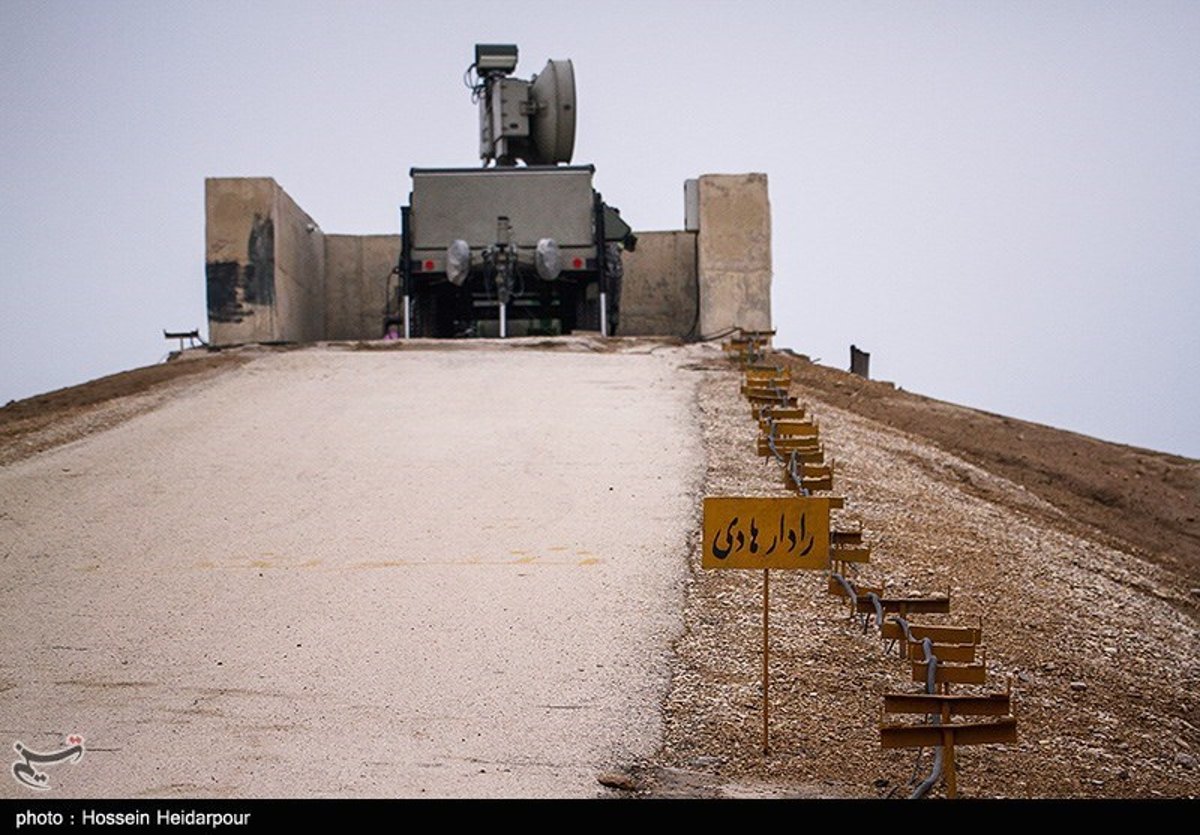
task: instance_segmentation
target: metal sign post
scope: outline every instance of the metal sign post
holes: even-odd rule
[[[763,569],[763,587],[762,666],[763,720],[762,735],[762,749],[764,757],[769,754],[769,569]]]
[[[926,694],[885,693],[884,714],[924,714],[936,717],[935,724],[911,725],[892,725],[881,723],[879,728],[882,748],[942,747],[945,752],[945,778],[948,798],[957,797],[956,746],[1017,742],[1016,719],[1012,712],[1011,694],[1007,692],[976,696],[962,696]],[[992,716],[997,718],[991,721],[963,723],[952,723],[952,716]]]
[[[762,608],[762,689],[763,699],[762,750],[765,757],[769,752],[769,591],[771,569],[823,570],[828,568],[830,551],[830,508],[835,502],[829,498],[796,497],[774,498],[744,497],[708,497],[703,502],[703,535],[702,568],[762,569],[763,575]]]

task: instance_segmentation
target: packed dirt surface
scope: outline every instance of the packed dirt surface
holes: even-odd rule
[[[12,626],[0,632],[0,739],[45,752],[76,732],[86,740],[83,760],[44,767],[55,796],[169,797],[320,796],[596,796],[597,774],[614,763],[651,755],[661,744],[660,704],[669,676],[669,644],[681,631],[683,559],[703,469],[694,411],[696,378],[678,371],[683,349],[632,344],[621,354],[576,340],[553,352],[474,344],[467,349],[377,352],[328,348],[264,353],[197,386],[174,388],[159,407],[66,445],[0,468],[0,606]],[[29,791],[5,776],[0,797],[26,797]]]
[[[4,633],[0,674],[0,735],[49,741],[85,722],[104,731],[80,767],[59,766],[51,777],[76,794],[464,794],[762,797],[904,797],[929,770],[930,756],[879,747],[882,693],[920,690],[906,664],[827,590],[824,573],[771,572],[771,753],[761,754],[761,573],[699,568],[700,495],[786,495],[778,465],[755,455],[756,428],[734,370],[717,346],[583,338],[492,343],[367,343],[318,353],[243,349],[120,375],[0,409],[0,522],[4,607],[32,627]],[[958,749],[961,797],[1193,797],[1200,793],[1200,461],[1120,445],[938,401],[779,353],[771,359],[792,369],[792,392],[814,412],[845,510],[835,511],[835,527],[862,527],[873,554],[854,579],[900,594],[950,593],[952,614],[919,616],[919,623],[982,624],[989,684],[954,692],[1013,691],[1019,741]],[[531,375],[493,395],[453,383],[483,348],[482,376],[512,383],[512,357],[529,357]],[[537,644],[494,644],[507,630],[473,625],[494,601],[468,583],[502,591],[509,621]],[[371,378],[343,391],[341,373],[307,366],[310,355],[371,362]],[[661,532],[650,544],[597,544],[614,518]],[[547,389],[536,380],[566,354],[598,363]],[[480,546],[455,540],[462,508],[494,525]],[[469,734],[490,738],[496,724],[522,755],[477,754]],[[477,461],[493,457],[518,480],[484,490]],[[196,747],[196,733],[236,741],[219,765]],[[593,493],[574,495],[573,473],[611,465]],[[495,416],[533,400],[570,406],[498,422]],[[266,415],[253,399],[276,386],[301,386]],[[561,622],[605,636],[584,646],[552,634]],[[479,645],[478,655],[444,655],[433,634]],[[416,703],[391,694],[416,672],[429,671]],[[446,495],[426,498],[395,473],[413,470]],[[537,695],[500,685],[509,669],[541,685]],[[355,419],[364,387],[379,393],[382,380],[387,401]],[[588,508],[586,535],[558,528],[577,508]],[[589,726],[582,754],[560,754],[557,744]],[[356,751],[332,766],[309,764],[314,750]],[[399,579],[419,573],[435,592],[422,598]],[[459,443],[409,435],[414,421]],[[182,443],[206,444],[190,458],[164,453]],[[391,537],[422,557],[379,550]],[[421,776],[388,781],[403,760]],[[333,484],[329,461],[356,475]],[[449,517],[453,548],[434,534]],[[627,551],[650,566],[636,569],[616,557]],[[180,753],[151,755],[162,736]],[[620,435],[620,451],[600,444]]]

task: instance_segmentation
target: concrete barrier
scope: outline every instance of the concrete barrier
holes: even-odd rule
[[[637,250],[623,253],[624,275],[618,336],[671,335],[685,338],[692,337],[697,315],[696,233],[683,231],[664,231],[660,232],[637,232]]]
[[[698,178],[699,222],[697,266],[700,284],[700,337],[708,337],[736,328],[764,331],[771,329],[770,294],[772,272],[771,263],[771,234],[767,176],[760,173],[736,174],[708,174]]]
[[[401,243],[400,235],[353,235],[327,234],[325,238],[325,258],[326,280],[324,339],[331,340],[377,339],[383,335],[383,323],[389,309],[389,297],[394,305],[398,279],[392,273],[398,262]]]
[[[324,237],[316,223],[271,178],[207,178],[205,184],[206,226],[206,277],[210,343],[219,345],[259,342],[301,342],[321,340],[324,330]]]
[[[389,277],[400,253],[400,235],[327,235],[272,178],[206,178],[206,274],[210,343],[217,346],[259,342],[300,342],[376,339],[383,335],[385,317],[397,306],[395,279]],[[625,253],[619,335],[666,335],[688,339],[711,336],[734,327],[769,331],[771,268],[769,203],[766,174],[711,175],[703,175],[687,191],[693,205],[686,213],[699,231],[640,232],[637,250]]]

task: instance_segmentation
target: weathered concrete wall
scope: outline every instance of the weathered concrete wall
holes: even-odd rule
[[[312,218],[303,211],[282,188],[276,186],[275,209],[277,306],[281,327],[279,340],[293,342],[319,341],[324,338],[325,270],[324,266],[325,254],[324,235]]]
[[[400,235],[341,235],[327,234],[325,238],[325,313],[324,338],[328,340],[348,340],[379,339],[383,334],[383,324],[388,302],[388,287],[395,288],[397,279],[390,276],[399,259],[401,240]]]
[[[205,183],[206,213],[206,274],[210,341],[216,345],[256,342],[292,342],[315,341],[324,337],[324,237],[319,228],[271,178],[207,178]]]
[[[622,253],[624,272],[620,306],[618,335],[671,335],[686,338],[692,335],[697,309],[696,254],[696,233],[683,231],[664,231],[660,232],[638,232],[636,251]]]
[[[699,178],[699,229],[697,247],[697,263],[700,285],[700,335],[707,337],[734,327],[758,330],[771,329],[770,300],[771,279],[770,210],[766,175],[761,173],[735,175],[707,174]]]
[[[399,257],[399,235],[324,235],[315,223],[272,178],[210,178],[206,180],[207,276],[210,342],[219,345],[259,342],[300,342],[380,338],[389,299],[389,274]],[[672,335],[687,338],[711,336],[734,327],[761,330],[770,329],[770,214],[766,174],[700,176],[693,197],[698,232],[680,231],[640,233],[637,251],[625,255],[619,335]]]
[[[273,213],[275,182],[268,178],[207,178],[205,183],[206,233],[206,279],[210,342],[219,345],[273,340],[277,338],[274,271],[274,230]]]

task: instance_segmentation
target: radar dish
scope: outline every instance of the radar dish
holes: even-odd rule
[[[531,164],[546,164],[569,163],[573,153],[576,119],[576,96],[573,66],[570,60],[550,60],[542,72],[532,82],[531,95],[537,107],[536,116],[532,119],[531,130],[532,158],[526,161]]]

